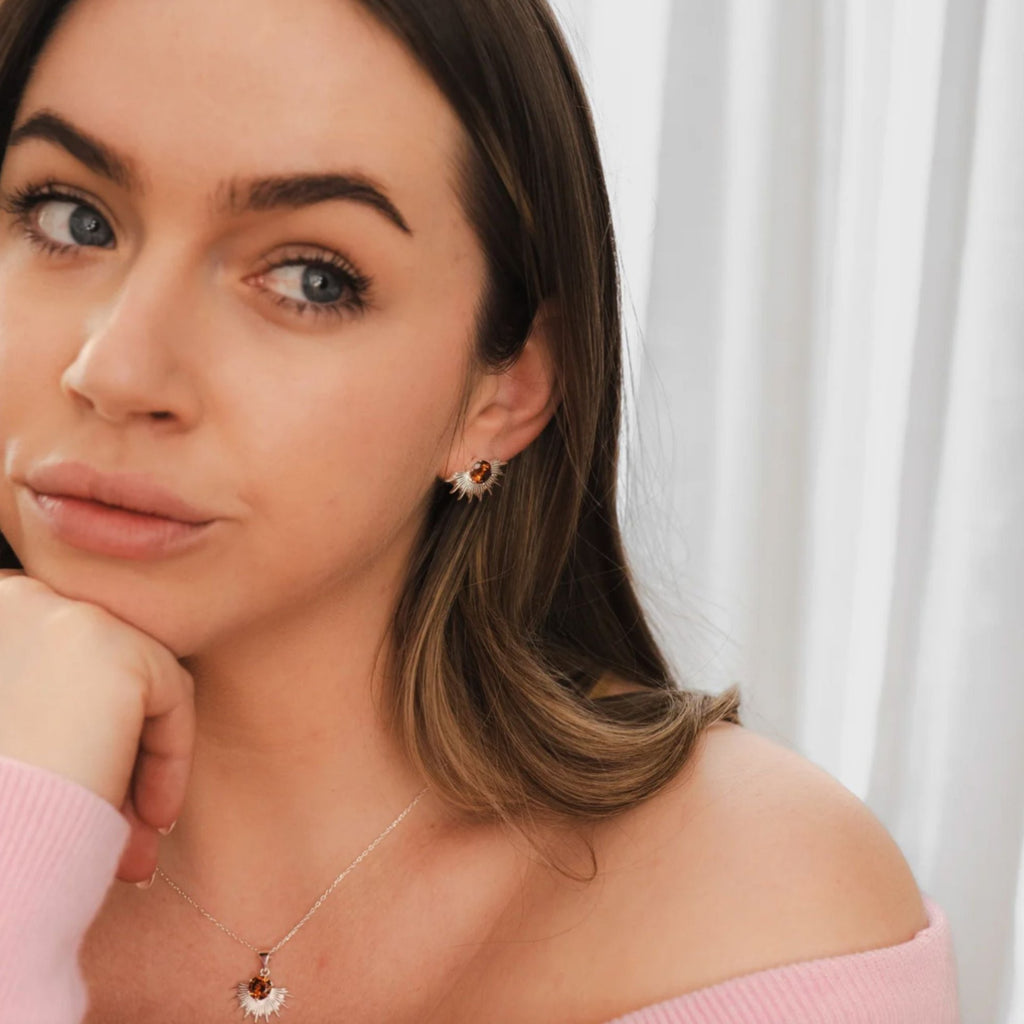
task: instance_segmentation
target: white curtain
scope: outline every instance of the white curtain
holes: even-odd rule
[[[906,854],[920,886],[943,906],[952,921],[964,1024],[1024,1024],[1024,887],[1020,884],[1024,846],[1024,0],[555,0],[589,83],[607,165],[623,262],[629,372],[621,506],[636,570],[669,654],[689,684],[714,692],[739,681],[747,724],[820,764],[872,807]]]

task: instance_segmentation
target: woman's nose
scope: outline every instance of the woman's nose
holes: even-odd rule
[[[84,340],[71,363],[63,370],[60,381],[62,392],[89,406],[100,418],[115,423],[137,418],[175,420],[181,427],[193,424],[200,415],[200,383],[190,357],[196,345],[184,343],[185,332],[197,330],[196,317],[183,302],[182,291],[169,286],[168,274],[162,280],[151,269],[147,278],[139,267],[131,272],[114,298],[89,312],[83,326]]]

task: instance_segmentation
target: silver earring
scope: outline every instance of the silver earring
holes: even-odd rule
[[[458,493],[458,501],[466,495],[471,502],[474,497],[479,498],[489,492],[502,473],[502,468],[509,463],[496,458],[488,460],[480,460],[474,463],[469,470],[457,472],[445,481],[453,485],[450,493]]]

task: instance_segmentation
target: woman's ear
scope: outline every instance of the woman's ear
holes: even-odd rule
[[[452,450],[442,475],[445,479],[456,472],[467,469],[477,459],[497,458],[508,461],[527,447],[543,430],[557,409],[561,399],[552,356],[552,347],[560,320],[546,303],[539,310],[520,355],[512,366],[500,372],[482,374],[471,396],[461,437]]]

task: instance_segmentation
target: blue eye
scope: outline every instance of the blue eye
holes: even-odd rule
[[[55,234],[66,232],[71,236],[71,245],[108,247],[113,240],[113,233],[103,217],[89,206],[75,202],[54,200],[39,204],[41,209],[36,218],[36,222],[43,231],[52,238]],[[58,238],[54,238],[58,243],[69,244]]]
[[[333,254],[325,254],[315,257],[295,257],[270,265],[259,277],[261,285],[273,281],[286,287],[286,292],[273,292],[275,303],[292,309],[302,315],[308,313],[314,315],[330,314],[339,315],[347,311],[358,312],[365,308],[370,281]]]
[[[302,277],[302,286],[305,294],[314,302],[329,302],[336,301],[343,294],[344,284],[339,279],[332,282],[332,278],[338,278],[337,274],[322,267],[316,267],[308,266],[304,271]]]
[[[111,248],[114,240],[113,232],[103,215],[76,196],[56,190],[51,184],[26,188],[4,201],[3,208],[16,217],[24,232],[31,241],[49,252],[64,252],[77,247]]]
[[[307,263],[282,263],[271,271],[263,274],[263,281],[273,281],[286,287],[288,297],[298,302],[310,302],[329,305],[339,301],[347,289],[351,290],[352,284],[347,275],[333,267],[311,261]]]

